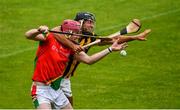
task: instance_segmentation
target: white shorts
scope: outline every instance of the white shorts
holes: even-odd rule
[[[70,78],[63,78],[61,81],[60,87],[64,94],[68,97],[72,97],[71,85]]]
[[[69,104],[69,102],[67,98],[64,94],[62,90],[61,89],[55,90],[49,86],[41,86],[33,84],[31,88],[31,93],[34,105],[35,105],[35,108],[37,108],[40,104],[45,103],[51,104],[54,107],[52,108],[59,109],[60,109],[64,107],[68,104]]]

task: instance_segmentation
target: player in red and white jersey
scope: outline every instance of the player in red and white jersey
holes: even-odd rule
[[[53,34],[54,33],[48,33],[46,36],[46,40],[40,42],[37,52],[35,60],[35,69],[33,77],[33,81],[43,82],[44,83],[48,84],[52,82],[53,80],[59,78],[57,77],[61,77],[64,70],[66,66],[66,64],[69,60],[68,57],[74,53],[73,51],[68,48],[58,42],[55,38]]]
[[[37,29],[32,29],[26,32],[26,38],[34,40],[39,41],[39,44],[35,60],[35,66],[34,73],[32,78],[33,82],[31,90],[32,94],[33,101],[36,108],[41,109],[56,108],[72,109],[71,105],[60,88],[59,87],[63,74],[64,71],[68,61],[69,61],[69,56],[75,53],[72,49],[67,47],[61,43],[56,39],[59,37],[64,37],[66,36],[62,35],[59,36],[55,34],[51,33],[47,33],[48,27],[46,26],[41,26]],[[70,31],[74,33],[78,33],[80,30],[80,25],[77,21],[71,20],[65,20],[61,26],[63,32],[68,32]],[[71,42],[67,42],[72,45],[76,45]],[[50,106],[52,105],[53,107]]]

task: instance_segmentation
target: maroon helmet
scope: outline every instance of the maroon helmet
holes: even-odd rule
[[[64,20],[61,26],[61,30],[64,32],[71,31],[75,32],[79,32],[80,30],[80,23],[76,21],[68,19],[66,20]]]

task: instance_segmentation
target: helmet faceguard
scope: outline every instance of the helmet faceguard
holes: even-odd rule
[[[95,26],[95,22],[96,20],[94,14],[87,12],[81,12],[77,13],[74,20],[80,22],[81,26],[82,33],[83,32],[88,32],[93,33],[91,31],[93,30],[89,30],[90,28],[89,26],[88,28],[83,26],[83,23],[84,25],[85,21],[89,21],[93,22],[93,28]],[[84,28],[84,29],[83,30],[83,28]]]

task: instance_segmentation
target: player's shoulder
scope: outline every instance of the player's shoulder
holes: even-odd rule
[[[57,26],[51,29],[53,31],[60,31],[61,30],[61,26]]]

